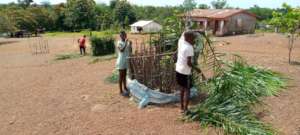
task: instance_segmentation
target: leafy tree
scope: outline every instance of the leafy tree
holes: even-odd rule
[[[112,10],[113,9],[115,8],[117,4],[120,0],[111,0],[109,6]]]
[[[51,6],[51,4],[49,0],[45,0],[41,2],[41,5],[46,8],[50,8]]]
[[[17,29],[22,30],[35,31],[37,27],[37,22],[34,18],[33,13],[32,14],[29,10],[16,8],[17,7],[11,7],[6,10],[7,14],[10,18],[12,22],[14,22]]]
[[[24,8],[25,8],[29,7],[32,2],[33,4],[33,0],[19,0],[17,1],[20,6]]]
[[[268,20],[272,18],[273,17],[272,13],[273,14],[274,9],[266,8],[262,8],[257,5],[255,5],[249,9],[249,12],[253,13],[258,16],[258,20],[262,21],[263,20]]]
[[[96,7],[96,15],[97,13],[96,22],[97,22],[96,25],[96,29],[103,30],[109,29],[114,22],[113,17],[111,17],[112,8],[111,10],[110,7],[105,4],[97,4]]]
[[[65,12],[66,8],[64,3],[63,3],[53,6],[52,13],[53,11],[52,17],[53,15],[54,22],[54,26],[55,28],[53,29],[61,31],[63,30],[66,30],[66,27],[64,22],[65,18]]]
[[[54,25],[54,18],[51,14],[46,8],[38,7],[31,7],[27,9],[32,15],[34,20],[37,22],[36,28],[45,28],[47,30],[52,30]]]
[[[283,8],[285,12],[273,12],[273,17],[271,21],[269,22],[273,25],[279,28],[281,32],[288,33],[288,37],[289,41],[288,43],[289,57],[289,62],[291,65],[291,55],[294,48],[294,43],[296,39],[296,35],[299,34],[300,24],[300,8],[293,8],[290,6],[286,4],[283,4]]]
[[[122,0],[118,1],[114,10],[114,16],[116,21],[121,24],[121,25],[124,30],[127,25],[128,27],[128,24],[126,24],[126,17],[128,17],[128,23],[132,23],[136,21],[136,17],[130,4],[125,0]]]
[[[196,0],[184,0],[183,5],[182,3],[182,7],[183,7],[185,11],[188,11],[196,8],[197,4],[195,1]]]
[[[82,29],[93,28],[96,18],[95,9],[95,5],[96,5],[94,0],[67,0],[66,7],[65,16],[66,14],[65,23],[69,28],[73,29]]]
[[[198,7],[200,9],[210,9],[210,6],[206,4],[199,4]]]
[[[16,26],[15,26],[14,22],[12,22],[8,16],[8,15],[1,11],[0,14],[0,33],[11,32],[13,32],[17,30]]]
[[[227,3],[227,1],[225,0],[215,0],[211,2],[212,7],[216,9],[224,9],[226,7]]]

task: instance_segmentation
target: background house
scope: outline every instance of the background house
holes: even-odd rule
[[[254,33],[255,31],[256,19],[256,15],[252,14],[245,10],[241,9],[195,9],[193,10],[185,13],[183,17],[186,18],[190,19],[193,23],[193,29],[199,30],[202,31],[212,30],[213,34],[217,36],[240,34]]]
[[[144,33],[159,32],[162,28],[163,27],[159,24],[153,21],[146,21],[143,20],[139,21],[129,26],[131,26],[131,32],[134,33]]]

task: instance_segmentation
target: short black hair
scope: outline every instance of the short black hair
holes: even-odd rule
[[[126,32],[122,30],[121,32],[120,30],[120,35],[125,35],[126,33]]]
[[[86,37],[86,35],[83,35],[83,37]]]
[[[186,31],[184,34],[185,39],[187,37],[189,37],[196,38],[196,35],[194,31]]]

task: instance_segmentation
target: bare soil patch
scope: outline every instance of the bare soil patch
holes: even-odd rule
[[[55,55],[68,52],[79,53],[74,38],[65,38],[49,37],[50,54],[38,55],[32,55],[28,45],[28,41],[33,39],[0,39],[0,111],[0,135],[64,135],[69,134],[92,135],[186,135],[213,134],[214,130],[205,131],[201,129],[198,123],[185,123],[180,120],[181,116],[179,109],[179,105],[150,106],[141,110],[137,109],[136,104],[126,98],[120,97],[118,93],[118,86],[115,84],[109,84],[105,80],[112,72],[114,68],[115,60],[110,60],[100,61],[94,64],[89,64],[91,58],[87,56],[76,59],[72,59],[60,61],[54,61]],[[240,54],[251,64],[262,66],[282,73],[291,78],[290,85],[286,90],[276,97],[270,97],[265,100],[267,112],[264,112],[262,119],[277,128],[282,135],[299,135],[300,121],[300,67],[298,64],[288,65],[288,57],[287,40],[284,36],[276,34],[263,34],[265,35],[253,36],[246,35],[218,38],[216,40],[223,40],[231,44],[225,45],[221,45],[217,47],[218,51],[223,52]],[[298,39],[293,55],[293,59],[295,63],[300,62],[300,42]],[[129,38],[136,38],[140,39],[141,36],[133,35],[129,35]]]

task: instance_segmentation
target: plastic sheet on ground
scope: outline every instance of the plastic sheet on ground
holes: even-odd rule
[[[139,104],[139,108],[143,108],[147,106],[150,103],[159,104],[163,104],[179,102],[180,100],[180,93],[178,92],[171,94],[162,93],[157,90],[153,90],[140,83],[136,80],[132,80],[128,79],[128,87],[133,97],[138,100]],[[190,98],[197,96],[197,91],[195,88],[191,88]]]

